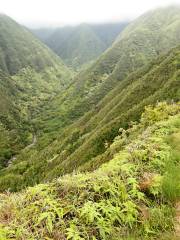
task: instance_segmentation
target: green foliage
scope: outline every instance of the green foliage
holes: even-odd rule
[[[171,48],[179,44],[179,35],[175,33],[179,32],[179,8],[172,7],[150,12],[146,14],[130,25],[123,31],[116,43],[98,59],[96,63],[92,65],[87,69],[76,76],[73,83],[67,89],[56,96],[49,103],[42,104],[41,109],[38,114],[34,116],[34,122],[39,133],[36,151],[29,152],[23,158],[37,166],[37,161],[43,161],[46,168],[50,170],[45,178],[50,180],[55,176],[59,176],[65,173],[71,172],[75,169],[88,170],[95,169],[102,163],[110,159],[107,148],[118,134],[119,128],[127,129],[130,122],[139,120],[145,106],[150,104],[154,104],[158,101],[178,101],[180,96],[179,87],[179,47],[172,49]],[[165,29],[170,27],[171,35]],[[23,156],[19,156],[20,162]],[[38,172],[42,172],[39,166]],[[172,38],[168,41],[163,39]],[[167,13],[169,17],[166,19]],[[57,156],[53,161],[54,156]]]
[[[162,105],[165,112],[169,110],[170,106],[164,103],[160,103],[154,110],[148,107],[143,115],[141,122],[132,126],[128,131],[129,137],[123,132],[123,138],[127,141],[122,150],[116,149],[116,153],[113,153],[112,159],[93,172],[81,173],[75,173],[67,175],[55,180],[51,183],[37,185],[27,189],[19,193],[6,193],[0,195],[0,234],[6,239],[10,238],[21,239],[70,239],[74,240],[89,239],[113,239],[135,239],[156,239],[161,234],[173,231],[173,224],[174,212],[173,210],[174,198],[167,198],[163,189],[163,181],[171,175],[171,170],[166,167],[168,164],[177,166],[177,159],[171,156],[171,152],[174,148],[179,149],[179,138],[180,124],[178,124],[180,118],[179,113],[179,105],[172,104],[169,116],[165,115],[161,121],[153,121],[152,125],[148,124],[146,128],[144,124],[144,119],[153,118],[154,114],[162,111]],[[149,173],[149,182],[146,186],[146,189],[141,186],[146,183],[144,173]],[[173,144],[169,144],[169,138],[174,139]],[[120,140],[115,138],[113,145]],[[178,181],[178,176],[173,175],[176,179],[173,181]]]
[[[166,103],[159,104],[157,108],[153,109],[153,106],[158,99],[173,99],[178,100],[179,96],[178,93],[179,85],[177,63],[179,56],[179,48],[173,50],[168,54],[160,58],[149,67],[127,78],[126,82],[133,81],[126,89],[122,83],[104,99],[99,108],[87,113],[81,118],[65,128],[66,124],[70,121],[70,116],[66,117],[66,106],[61,114],[56,107],[59,100],[51,102],[51,110],[46,109],[36,120],[36,124],[40,120],[37,131],[42,133],[38,137],[38,147],[19,156],[19,161],[24,161],[31,162],[31,168],[34,167],[39,179],[52,179],[65,173],[71,172],[75,169],[86,170],[90,170],[95,169],[103,163],[109,160],[112,155],[113,148],[121,149],[128,141],[129,131],[122,132],[119,137],[119,141],[116,141],[110,150],[108,147],[112,143],[114,138],[119,134],[119,128],[127,129],[129,123],[131,126],[131,121],[139,121],[140,115],[147,103],[153,104],[146,109],[146,116],[143,115],[141,122],[145,127],[157,120],[165,120],[167,116],[176,113],[178,107],[171,101],[170,107],[166,109]],[[158,161],[154,159],[154,166],[159,167]],[[26,174],[28,181],[30,181],[32,172],[31,170],[29,176]],[[69,94],[69,90],[61,96],[63,100],[66,94]],[[145,162],[147,156],[142,152]],[[164,70],[169,68],[169,74]],[[77,109],[76,114],[79,114],[79,109]],[[43,170],[44,176],[40,175]],[[67,104],[72,105],[71,101]],[[126,137],[122,136],[126,133]],[[168,95],[172,92],[171,96]]]
[[[57,95],[57,93],[62,92],[69,84],[71,79],[69,70],[65,68],[61,67],[57,64],[52,67],[44,68],[44,70],[38,73],[34,68],[30,67],[24,68],[20,70],[17,74],[13,76],[13,80],[15,83],[18,90],[18,95],[19,101],[21,105],[21,108],[24,114],[31,115],[35,114],[41,110],[42,105],[46,104],[50,99]]]
[[[159,121],[167,119],[170,115],[174,115],[174,114],[178,113],[179,109],[179,106],[175,104],[173,105],[167,105],[166,102],[164,102],[157,104],[156,108],[152,107],[154,106],[149,106],[145,107],[145,111],[142,115],[141,119],[141,123],[146,126],[151,125],[156,122]]]
[[[167,169],[165,176],[163,180],[162,187],[163,194],[165,198],[172,202],[177,202],[180,197],[180,173],[179,175],[180,169],[180,134],[179,132],[175,134],[174,134],[167,138],[168,142],[172,148],[171,156],[172,160],[170,163],[169,161],[166,167]]]
[[[158,235],[159,233],[162,234],[161,232],[167,232],[171,229],[173,229],[173,210],[171,207],[162,204],[160,206],[149,209],[149,218],[148,220],[144,222],[144,230],[143,228],[144,234],[145,236],[152,235]],[[172,232],[171,235],[173,235]]]
[[[96,62],[76,76],[70,86],[70,72],[53,53],[44,46],[27,31],[7,17],[1,15],[0,29],[8,29],[0,34],[1,49],[0,66],[5,72],[10,73],[12,77],[0,71],[0,169],[0,191],[7,191],[0,195],[0,238],[9,239],[93,239],[127,239],[156,238],[163,233],[173,231],[173,208],[180,196],[179,179],[180,133],[179,76],[180,47],[172,48],[179,44],[179,8],[170,7],[151,12],[141,17],[124,30],[115,43]],[[79,34],[83,43],[82,50],[87,47],[86,41],[91,31],[85,27]],[[13,192],[45,181],[49,182],[26,189],[19,193],[10,193],[6,190]],[[75,64],[80,63],[80,58],[86,61],[85,55],[81,55]],[[38,143],[33,144],[35,133],[38,137]],[[32,138],[32,143],[19,152]],[[54,177],[63,176],[49,183]],[[168,101],[159,103],[154,107],[155,102]],[[157,58],[160,53],[166,54]],[[79,38],[75,37],[75,44]],[[12,157],[18,153],[17,158]],[[74,174],[63,175],[70,172]],[[140,117],[145,107],[145,112]]]
[[[0,19],[0,70],[0,123],[3,127],[0,127],[0,168],[6,167],[16,153],[21,149],[28,145],[31,140],[31,132],[35,130],[31,121],[33,113],[38,112],[41,108],[40,104],[45,104],[50,98],[66,88],[70,82],[71,78],[71,74],[69,70],[56,55],[51,52],[48,48],[39,41],[27,30],[5,15],[1,14]]]
[[[28,138],[29,136],[30,126],[28,126],[25,118],[17,102],[18,94],[18,92],[13,80],[9,75],[0,71],[0,169],[6,166],[7,165],[7,161],[18,151],[27,144],[28,144],[29,139]]]
[[[164,178],[162,187],[163,189],[163,193],[166,198],[171,201],[178,201],[176,200],[180,198],[180,184],[179,186],[180,179],[179,175],[180,167],[174,166],[170,166],[170,168]]]
[[[7,16],[2,14],[0,16],[0,47],[1,58],[0,56],[0,69],[13,75],[23,68],[30,67],[34,68],[37,71],[41,71],[47,67],[52,67],[55,65],[59,65],[60,68],[65,69],[65,67],[59,58],[44,45],[36,38],[25,28],[20,25]]]

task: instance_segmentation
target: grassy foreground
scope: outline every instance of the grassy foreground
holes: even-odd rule
[[[113,144],[108,147],[113,155],[112,160],[102,166],[93,172],[81,173],[74,173],[70,175],[66,175],[58,179],[51,183],[41,184],[35,186],[18,193],[13,193],[5,192],[0,195],[0,240],[16,239],[20,240],[69,239],[75,240],[90,239],[88,240],[103,239],[113,240],[120,239],[178,239],[177,226],[175,219],[176,211],[175,207],[179,200],[180,194],[180,178],[179,174],[180,168],[180,105],[173,103],[169,105],[165,103],[159,103],[155,108],[148,106],[142,115],[140,123],[133,123],[128,130],[119,129],[119,136],[115,138]]]

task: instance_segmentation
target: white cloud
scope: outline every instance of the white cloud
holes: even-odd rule
[[[170,5],[170,4],[179,3],[180,5],[180,0],[0,0],[0,11],[8,15],[23,24],[30,25],[34,24],[39,25],[54,25],[75,24],[83,22],[97,22],[116,21],[126,19],[131,19],[136,17],[148,10],[156,7]]]

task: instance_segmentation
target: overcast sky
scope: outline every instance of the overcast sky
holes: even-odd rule
[[[8,15],[13,18],[20,23],[30,27],[54,26],[61,25],[73,24],[78,24],[84,22],[88,23],[105,22],[113,21],[114,22],[124,20],[131,20],[149,10],[157,7],[171,5],[176,3],[180,4],[180,0],[0,0],[0,12]]]

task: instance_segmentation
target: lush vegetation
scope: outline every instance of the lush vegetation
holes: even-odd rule
[[[30,127],[20,109],[20,106],[16,102],[18,96],[18,92],[14,83],[11,77],[4,72],[0,71],[0,169],[6,166],[9,159],[17,152],[27,144],[30,140],[30,136],[29,132],[31,131],[31,127]]]
[[[95,59],[106,49],[110,46],[120,32],[124,29],[127,24],[126,22],[121,22],[123,23],[101,24],[92,25],[86,24],[82,24],[77,26],[71,27],[70,26],[59,28],[51,29],[53,28],[47,29],[49,28],[41,29],[35,29],[31,31],[42,40],[48,46],[57,54],[63,59],[66,64],[76,70],[78,70],[86,66],[90,62]]]
[[[27,30],[6,16],[0,14],[0,193],[0,239],[34,240],[67,239],[77,240],[86,239],[92,240],[147,239],[178,239],[180,218],[178,213],[180,196],[180,102],[180,7],[169,7],[148,12],[127,26],[120,34],[112,45],[93,63],[88,62],[98,56],[113,40],[117,34],[118,25],[91,26],[84,24],[80,26],[65,28],[39,33],[50,39],[52,45],[68,64],[75,68],[83,65],[84,70],[73,77],[73,74],[52,51],[37,39]],[[106,32],[111,28],[109,38]]]
[[[32,138],[33,125],[31,122],[32,114],[40,109],[40,104],[45,104],[51,98],[67,87],[71,80],[71,72],[62,62],[58,56],[57,56],[37,39],[27,30],[15,22],[10,18],[4,15],[0,15],[0,95],[0,168],[5,167],[12,156],[31,142]]]
[[[110,153],[106,150],[118,133],[120,127],[127,128],[131,121],[138,121],[143,110],[146,105],[155,103],[164,100],[177,102],[180,99],[179,84],[180,49],[177,47],[171,50],[165,55],[161,55],[155,60],[145,64],[150,59],[155,57],[147,54],[151,53],[144,44],[141,50],[137,48],[133,58],[138,62],[138,57],[141,51],[145,51],[143,60],[140,63],[144,63],[143,67],[134,66],[134,71],[129,69],[129,64],[125,70],[121,60],[116,64],[111,74],[105,74],[100,71],[98,76],[95,72],[94,68],[98,69],[103,63],[105,58],[110,59],[107,66],[110,70],[111,59],[109,53],[116,50],[116,54],[123,51],[125,42],[122,37],[118,42],[113,45],[98,61],[87,70],[79,74],[69,88],[66,89],[53,99],[42,109],[39,108],[40,114],[35,115],[34,111],[33,127],[38,137],[38,143],[32,148],[21,151],[12,165],[5,169],[1,170],[1,175],[0,179],[6,179],[4,187],[2,183],[2,189],[9,188],[18,190],[28,185],[32,185],[47,180],[51,180],[55,177],[71,172],[75,169],[88,170],[96,169],[99,165],[110,159]],[[177,24],[172,24],[179,21],[179,9],[170,8],[170,10],[164,9],[149,13],[139,19],[133,28],[135,32],[142,26],[146,27],[151,34],[158,34],[158,38],[161,39],[168,24],[163,23],[156,30],[155,26],[159,14],[163,16],[168,12],[169,16],[168,23],[175,27],[171,36],[174,40],[174,45],[178,43]],[[125,31],[131,37],[125,40],[133,43],[126,47],[135,47],[140,40],[134,42],[137,37],[142,40],[145,33],[137,35],[133,39],[134,33],[130,34],[132,26],[130,24]],[[148,40],[155,50],[153,39],[155,38],[151,37],[151,43],[147,35]],[[24,86],[30,97],[30,92],[29,86]],[[123,72],[123,68],[126,72],[120,80],[120,76]],[[128,57],[128,51],[124,57],[124,62]],[[36,92],[32,90],[32,96],[33,98]],[[26,75],[32,76],[28,71]],[[33,100],[37,103],[37,97]],[[151,26],[153,19],[155,23]],[[163,41],[161,47],[164,48]],[[98,84],[98,79],[102,80]],[[40,94],[38,96],[41,103]],[[95,82],[95,75],[97,78]]]
[[[14,21],[6,15],[0,15],[0,69],[3,71],[8,73],[12,76],[19,94],[19,98],[25,102],[29,102],[31,103],[34,99],[38,104],[38,99],[34,98],[39,98],[42,100],[47,99],[47,95],[49,97],[67,87],[71,79],[70,71],[63,63],[60,58],[56,55],[26,29]]]
[[[116,93],[112,92],[112,101],[109,100],[109,95],[104,99],[99,108],[87,114],[82,118],[67,128],[57,135],[44,132],[39,138],[38,144],[35,148],[26,150],[21,153],[11,167],[0,172],[2,177],[7,176],[6,181],[9,187],[11,186],[11,179],[14,178],[14,183],[19,174],[24,175],[16,182],[19,188],[28,184],[32,185],[46,179],[52,179],[56,176],[60,176],[66,172],[70,172],[75,169],[90,170],[97,168],[101,163],[109,160],[109,153],[106,148],[118,134],[119,128],[122,127],[126,129],[131,121],[137,121],[145,106],[151,103],[154,103],[159,100],[167,100],[171,101],[171,99],[177,100],[180,98],[179,87],[179,55],[180,53],[179,48],[172,50],[169,54],[162,57],[136,74],[134,74],[127,79],[124,84],[115,89]],[[51,129],[57,130],[60,124],[58,121],[56,125],[50,125]],[[124,86],[129,82],[132,82],[131,85]],[[51,142],[55,136],[55,140]]]
[[[95,109],[95,114],[101,109],[101,105],[97,106],[103,98],[107,99],[107,94],[109,94],[109,102],[119,91],[118,87],[120,83],[122,87],[120,91],[122,91],[123,87],[128,85],[128,82],[125,80],[130,73],[133,73],[149,62],[156,58],[162,53],[164,54],[172,48],[178,45],[180,41],[178,31],[179,33],[180,16],[180,12],[179,8],[170,8],[158,10],[141,17],[135,23],[129,24],[125,30],[120,34],[121,38],[109,49],[91,66],[87,70],[80,73],[75,77],[75,81],[63,95],[61,94],[55,98],[53,102],[52,101],[48,107],[46,104],[46,109],[43,117],[43,110],[40,117],[44,124],[45,131],[53,131],[54,127],[60,128],[68,125],[82,116],[90,110]],[[169,27],[172,33],[170,35],[173,41],[164,42],[162,39],[168,39],[169,32],[165,29]],[[170,16],[165,23],[164,19],[167,14]],[[110,96],[112,92],[109,92],[114,89],[114,95]],[[135,75],[134,79],[140,77]],[[159,45],[155,44],[158,40]],[[161,23],[159,20],[160,17]]]
[[[174,104],[168,105],[165,103],[160,103],[154,108],[148,106],[142,116],[139,124],[132,124],[128,130],[119,129],[120,135],[114,139],[113,143],[108,147],[113,154],[111,160],[92,173],[75,173],[71,175],[66,175],[48,184],[41,184],[23,191],[24,192],[14,194],[6,193],[0,195],[0,238],[5,240],[8,239],[70,239],[78,240],[83,239],[134,239],[176,239],[176,222],[174,222],[176,211],[175,205],[180,197],[179,173],[180,167],[180,104]]]
[[[29,115],[30,120],[33,115],[41,110],[41,106],[46,104],[54,97],[61,92],[65,90],[72,80],[71,75],[69,70],[65,69],[61,69],[58,65],[54,65],[53,67],[49,67],[40,72],[35,71],[33,68],[29,67],[21,69],[17,74],[13,76],[13,80],[15,83],[18,90],[18,100],[21,104],[21,109],[25,114]]]
[[[27,30],[7,16],[1,14],[0,17],[0,67],[3,71],[8,72],[12,75],[16,74],[21,68],[31,67],[38,71],[42,70],[46,67],[52,67],[57,64],[62,68],[65,67],[59,58],[36,38]]]

